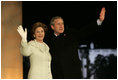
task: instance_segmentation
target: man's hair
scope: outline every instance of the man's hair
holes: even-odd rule
[[[59,16],[55,16],[54,18],[53,16],[50,22],[50,26],[53,25],[54,25],[55,18],[56,19],[62,19],[63,21],[63,18]]]

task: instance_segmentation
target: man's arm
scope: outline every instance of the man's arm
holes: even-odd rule
[[[82,41],[93,35],[94,35],[94,33],[98,32],[100,27],[97,26],[101,26],[101,25],[105,18],[105,10],[104,6],[101,10],[100,14],[98,15],[100,15],[98,20],[97,18],[97,24],[96,21],[93,21],[84,27],[79,30],[74,30],[73,34],[71,34],[77,37],[75,37],[78,41]],[[71,32],[71,31],[70,30],[70,32]]]

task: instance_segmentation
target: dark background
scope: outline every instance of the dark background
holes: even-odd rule
[[[65,27],[68,28],[72,28],[80,30],[81,28],[86,27],[86,25],[93,21],[95,21],[99,18],[99,14],[103,6],[104,7],[106,8],[106,14],[105,19],[100,28],[98,32],[97,32],[80,44],[85,44],[89,45],[91,41],[95,43],[95,48],[104,48],[108,49],[109,48],[116,49],[117,47],[117,1],[24,1],[22,2],[23,18],[23,27],[29,28],[28,29],[28,41],[32,40],[31,39],[30,33],[31,27],[34,23],[39,21],[45,23],[48,27],[49,30],[47,31],[51,32],[52,31],[49,24],[52,17],[56,16],[60,16],[64,19]],[[29,64],[30,66],[29,59],[26,57],[24,57],[23,60],[23,77],[26,78],[27,78],[27,74],[29,69]]]
[[[116,48],[117,46],[117,1],[23,1],[23,26],[28,28],[28,33],[30,33],[31,26],[36,22],[39,21],[44,23],[48,26],[49,30],[50,31],[51,31],[50,26],[49,24],[52,17],[56,16],[60,16],[64,19],[65,23],[65,27],[71,28],[80,29],[85,26],[92,21],[96,21],[99,17],[99,13],[100,13],[102,7],[105,7],[106,9],[106,14],[105,19],[99,32],[93,35],[89,39],[82,43],[88,43],[92,41],[98,46],[95,47],[100,48]],[[28,40],[30,40],[30,34],[28,34]]]

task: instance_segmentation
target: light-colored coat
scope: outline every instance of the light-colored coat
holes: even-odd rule
[[[25,56],[30,56],[30,69],[28,74],[28,78],[31,79],[52,79],[51,68],[50,64],[51,66],[51,57],[49,51],[49,47],[44,43],[40,43],[35,40],[31,41],[29,43],[21,41],[21,49],[20,50],[22,55]]]

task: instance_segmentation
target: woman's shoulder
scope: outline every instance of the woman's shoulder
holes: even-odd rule
[[[44,42],[43,41],[44,45],[49,46]]]
[[[30,45],[35,45],[35,40],[32,40],[27,43]]]

